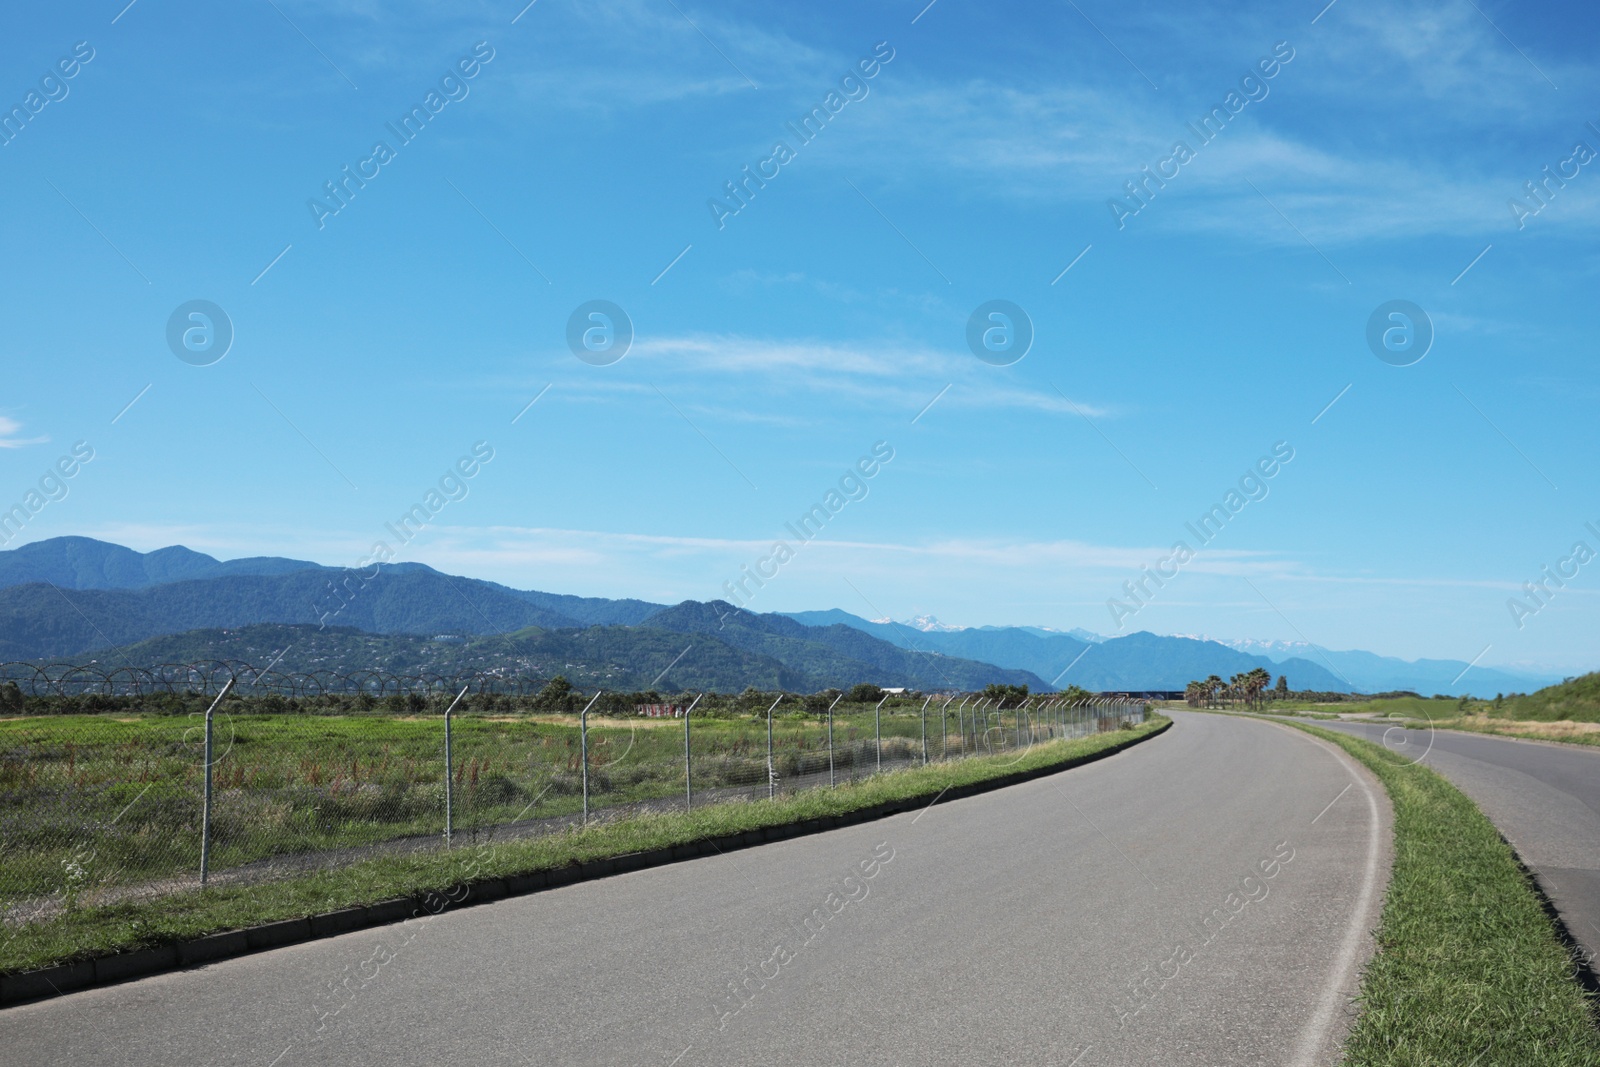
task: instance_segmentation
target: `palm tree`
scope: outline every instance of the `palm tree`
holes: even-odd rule
[[[1247,704],[1254,707],[1259,707],[1263,703],[1262,694],[1271,680],[1270,675],[1264,668],[1256,667],[1242,677],[1247,699]]]

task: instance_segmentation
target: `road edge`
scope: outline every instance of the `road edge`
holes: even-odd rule
[[[1498,827],[1472,798],[1441,773],[1430,768],[1425,768],[1448,791],[1455,794],[1479,817],[1506,851],[1510,864],[1517,872],[1520,888],[1542,913],[1571,970],[1566,979],[1577,987],[1580,1009],[1587,1019],[1588,1027],[1579,1029],[1590,1035],[1586,1040],[1594,1040],[1593,1031],[1600,1026],[1600,997],[1596,993],[1593,970],[1582,960],[1581,946],[1573,938],[1536,876]],[[1238,717],[1270,721],[1305,734],[1313,739],[1342,751],[1383,783],[1385,794],[1389,793],[1388,785],[1367,762],[1366,757],[1344,746],[1343,742],[1383,751],[1384,746],[1365,738],[1332,730],[1323,725],[1252,715],[1239,715]],[[1383,918],[1388,919],[1392,884],[1382,900]],[[1358,999],[1368,996],[1366,977],[1364,974]],[[1357,1008],[1357,1018],[1365,1009]],[[1398,825],[1395,840],[1398,847]]]
[[[1470,737],[1480,737],[1562,749],[1586,751],[1600,756],[1600,745],[1559,739],[1516,735],[1440,726],[1427,722],[1428,728],[1434,731],[1450,733]],[[1303,723],[1307,725],[1324,727],[1331,722],[1353,725],[1381,723],[1405,728],[1422,729],[1409,725],[1420,720],[1349,719],[1325,720],[1298,717],[1284,714],[1281,721]],[[1251,713],[1250,718],[1262,714],[1273,714],[1276,722],[1276,713]],[[1213,709],[1186,709],[1191,710],[1217,710]]]
[[[1175,722],[1170,720],[1150,732],[1089,753],[1073,756],[1060,762],[873,805],[834,815],[690,841],[647,852],[628,853],[519,875],[466,881],[441,892],[407,897],[224,932],[148,948],[0,976],[0,1009],[231,959],[260,952],[510,898],[870,822],[982,794],[1070,770],[1125,752],[1170,730]]]
[[[1396,849],[1395,816],[1392,799],[1381,779],[1356,757],[1330,741],[1286,723],[1268,719],[1258,719],[1289,730],[1329,753],[1361,783],[1373,815],[1372,834],[1376,839],[1369,846],[1369,877],[1346,932],[1346,945],[1341,948],[1341,961],[1335,974],[1329,975],[1314,1017],[1302,1032],[1296,1046],[1295,1067],[1321,1062],[1342,1063],[1345,1041],[1359,1014],[1359,997],[1365,971],[1379,949],[1377,937],[1392,876]]]

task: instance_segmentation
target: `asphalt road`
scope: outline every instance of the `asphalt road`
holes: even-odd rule
[[[1174,730],[1118,756],[1048,778],[857,827],[509,900],[0,1012],[0,1054],[8,1065],[110,1065],[499,1064],[691,1065],[826,1064],[1296,1065],[1334,1064],[1387,880],[1390,811],[1380,786],[1334,747],[1273,723],[1179,712]]]
[[[1444,731],[1402,731],[1386,724],[1317,723],[1380,742],[1423,761],[1447,777],[1477,803],[1531,869],[1595,969],[1600,969],[1600,820],[1600,749]]]

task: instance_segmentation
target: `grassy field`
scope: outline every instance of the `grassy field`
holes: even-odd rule
[[[28,970],[59,962],[172,942],[250,925],[329,912],[348,907],[449,888],[467,880],[519,874],[862,809],[893,800],[934,795],[948,787],[984,781],[1014,772],[1059,765],[1156,732],[1171,721],[1155,716],[1143,726],[1069,740],[1057,740],[994,756],[983,756],[880,775],[830,789],[812,789],[772,801],[724,803],[682,812],[646,815],[528,839],[444,850],[383,856],[315,874],[254,885],[185,890],[157,900],[81,906],[47,921],[0,927],[0,973]]]
[[[1300,727],[1347,750],[1383,780],[1394,805],[1395,863],[1378,934],[1378,951],[1362,978],[1361,1011],[1347,1045],[1345,1063],[1351,1067],[1421,1067],[1427,1065],[1590,1067],[1600,1063],[1596,1008],[1574,978],[1575,967],[1525,874],[1489,820],[1462,793],[1437,774],[1369,742],[1309,726]]]
[[[1262,711],[1273,714],[1302,714],[1308,712],[1335,714],[1352,714],[1433,720],[1460,715],[1464,707],[1457,698],[1435,698],[1407,696],[1333,703],[1315,703],[1291,700],[1270,702]]]
[[[118,888],[198,877],[203,760],[201,716],[120,714],[40,716],[0,720],[0,915],[88,903]],[[281,857],[300,857],[416,838],[430,845],[444,833],[446,780],[443,716],[219,714],[215,722],[211,871],[220,872]],[[582,810],[583,756],[576,716],[469,714],[452,723],[452,822],[463,837],[518,819],[557,819]],[[682,800],[686,788],[682,720],[591,718],[588,735],[590,809]],[[764,797],[768,786],[766,718],[741,715],[693,719],[693,787],[711,797],[742,788]],[[826,781],[830,762],[826,725],[814,716],[789,713],[773,720],[773,762],[779,791]],[[973,722],[971,716],[928,719],[928,755],[932,761],[1015,746],[1015,713]],[[871,709],[857,706],[835,716],[833,766],[840,782],[875,772],[879,760]],[[891,765],[921,760],[921,715],[902,711],[882,714],[882,759]]]
[[[1501,701],[1452,698],[1401,697],[1332,704],[1293,702],[1274,703],[1264,709],[1267,713],[1332,718],[1342,715],[1368,715],[1412,722],[1428,722],[1436,728],[1600,746],[1600,706],[1590,707],[1583,697],[1592,675],[1565,685],[1531,695],[1506,698]],[[1554,690],[1569,690],[1565,695],[1555,695]]]

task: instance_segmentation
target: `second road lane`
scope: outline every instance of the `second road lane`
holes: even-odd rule
[[[1446,776],[1481,808],[1532,870],[1594,969],[1600,969],[1600,820],[1600,748],[1502,738],[1446,731],[1402,730],[1388,723],[1317,723],[1360,736],[1417,759]]]

